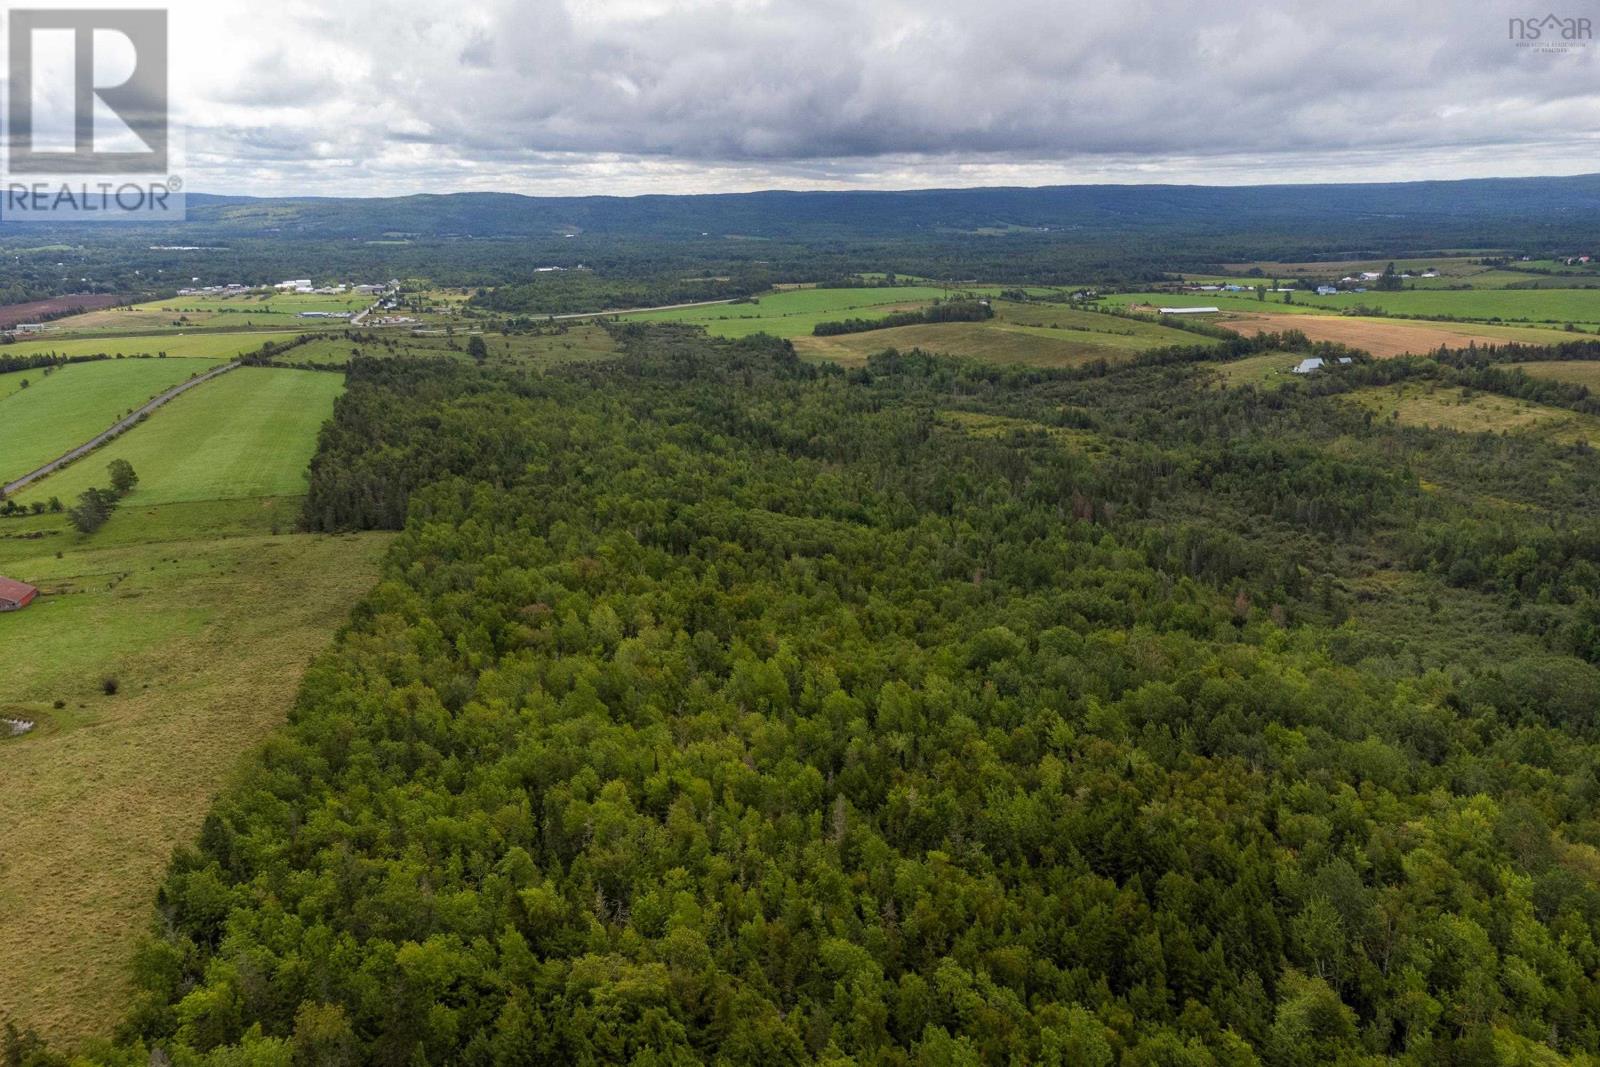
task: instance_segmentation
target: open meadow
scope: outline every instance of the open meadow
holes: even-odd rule
[[[44,368],[0,374],[0,485],[31,471],[113,426],[118,420],[157,395],[221,364],[217,359],[124,359],[60,365],[45,373]]]
[[[869,319],[929,306],[936,300],[967,294],[993,298],[1000,290],[993,286],[945,288],[927,285],[860,288],[820,288],[792,289],[762,295],[745,302],[623,314],[622,321],[667,321],[703,325],[712,336],[740,337],[762,332],[790,339],[809,336],[818,323],[856,318]]]
[[[107,463],[128,458],[141,479],[103,528],[89,535],[78,534],[59,513],[0,519],[0,574],[38,585],[42,596],[24,611],[0,615],[0,644],[8,658],[0,683],[0,716],[35,723],[32,731],[0,743],[0,824],[6,827],[0,874],[0,1016],[19,1019],[62,1043],[110,1030],[127,1001],[131,951],[145,928],[152,895],[172,848],[194,839],[205,811],[247,750],[282,722],[306,667],[373,582],[386,534],[328,536],[293,533],[316,436],[344,382],[339,374],[243,367],[190,391],[105,447],[32,487],[22,499],[73,498],[86,487],[108,485]],[[80,402],[94,373],[134,375],[127,388],[145,388],[139,369],[194,370],[196,361],[129,360],[67,366],[49,377],[80,388],[63,394]],[[24,444],[33,451],[54,449],[67,435],[36,419]],[[43,383],[0,402],[28,399]]]
[[[1532,377],[1556,380],[1584,386],[1600,394],[1600,361],[1561,360],[1528,362],[1512,365]]]
[[[174,330],[162,333],[75,337],[47,337],[15,342],[0,349],[0,353],[16,357],[50,355],[65,357],[84,356],[165,356],[173,358],[199,358],[228,359],[254,351],[267,341],[281,341],[309,329],[302,324],[296,331],[224,331]]]
[[[147,925],[151,898],[172,848],[193,840],[208,806],[244,753],[284,719],[307,663],[345,620],[351,604],[372,585],[385,536],[272,536],[265,530],[219,540],[203,527],[185,536],[181,514],[170,524],[130,506],[87,543],[64,531],[60,515],[0,522],[0,572],[37,582],[45,593],[29,610],[0,617],[0,641],[9,665],[0,683],[0,715],[37,722],[32,733],[0,743],[0,823],[6,829],[0,876],[0,1016],[22,1019],[51,1038],[68,1042],[111,1029],[126,1002],[131,951]],[[236,533],[254,526],[254,515],[235,516]],[[240,506],[263,516],[273,513],[259,500]],[[142,542],[141,526],[163,538]],[[41,540],[18,539],[25,526]]]
[[[94,310],[59,319],[50,324],[52,332],[133,332],[189,328],[303,328],[308,321],[299,317],[302,312],[353,313],[373,304],[372,296],[357,294],[308,294],[265,292],[230,295],[175,296],[154,301]]]
[[[1074,366],[1100,359],[1115,362],[1149,349],[1177,345],[1214,345],[1212,338],[1139,319],[1081,310],[1058,304],[994,301],[995,317],[986,321],[927,324],[820,337],[810,336],[793,338],[796,349],[806,358],[831,360],[848,365],[862,364],[870,355],[892,347],[905,352],[913,348],[992,363],[1043,366]]]
[[[1372,413],[1376,419],[1391,421],[1397,425],[1473,433],[1487,432],[1534,437],[1560,444],[1600,441],[1600,418],[1515,398],[1409,381],[1395,386],[1369,387],[1347,395],[1346,401]]]
[[[141,481],[124,503],[125,508],[188,501],[300,495],[304,490],[305,469],[314,451],[318,427],[331,415],[334,398],[343,390],[343,377],[332,373],[275,368],[241,367],[177,398],[127,434],[19,494],[21,504],[54,496],[68,502],[91,486],[106,486],[105,465],[118,458],[131,462]]]

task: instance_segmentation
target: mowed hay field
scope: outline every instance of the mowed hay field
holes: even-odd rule
[[[0,349],[0,353],[10,356],[52,355],[65,357],[80,356],[165,356],[175,358],[197,358],[229,359],[257,350],[267,341],[283,341],[296,334],[310,331],[303,325],[295,332],[230,332],[176,331],[167,333],[119,336],[57,337],[15,342]]]
[[[1073,366],[1098,360],[1119,361],[1150,349],[1178,345],[1215,345],[1211,338],[1146,321],[1075,309],[1059,305],[994,301],[996,317],[987,321],[920,325],[821,337],[794,338],[795,349],[807,358],[832,360],[848,365],[862,364],[870,355],[891,348],[906,351],[914,348],[996,364],[1022,364],[1040,366]]]
[[[290,328],[307,325],[298,315],[302,311],[354,312],[371,305],[375,298],[353,294],[256,294],[235,296],[178,296],[139,304],[95,310],[57,320],[51,325],[60,331],[151,331],[175,327],[250,328]]]
[[[33,732],[0,742],[0,826],[5,826],[0,875],[0,1015],[64,1044],[109,1031],[126,1002],[131,953],[149,920],[152,896],[173,846],[193,839],[209,806],[244,752],[284,719],[306,666],[374,582],[386,535],[331,536],[291,534],[319,430],[343,385],[342,375],[285,369],[241,368],[188,392],[112,443],[30,489],[23,499],[72,498],[85,486],[107,484],[106,464],[119,457],[132,461],[141,481],[100,532],[80,536],[57,513],[0,520],[0,573],[39,585],[43,595],[24,611],[0,615],[0,642],[8,665],[0,677],[0,716],[35,721]]]
[[[5,829],[0,868],[0,1019],[11,1019],[65,1045],[110,1030],[127,1001],[130,956],[150,920],[152,898],[173,847],[194,839],[206,811],[243,754],[283,720],[306,667],[374,582],[386,535],[201,538],[105,547],[66,534],[35,543],[0,538],[0,571],[36,581],[46,594],[27,610],[0,616],[0,641],[9,667],[0,679],[0,715],[38,720],[35,732],[0,743],[0,825]],[[130,537],[145,515],[124,510],[105,529]],[[107,697],[100,683],[116,677],[120,691]]]
[[[1543,361],[1522,363],[1511,365],[1534,377],[1551,379],[1585,386],[1600,393],[1600,361]]]
[[[1361,389],[1347,395],[1346,401],[1373,413],[1376,418],[1390,420],[1400,425],[1472,433],[1486,432],[1533,435],[1558,443],[1600,442],[1600,419],[1564,409],[1492,394],[1469,393],[1459,388],[1412,382],[1399,385]]]
[[[56,366],[48,375],[42,369],[12,372],[0,377],[0,483],[5,483],[39,467],[101,433],[157,395],[220,364],[214,360],[123,359]],[[28,388],[20,388],[21,381],[28,380]]]
[[[1425,354],[1441,347],[1461,348],[1470,344],[1499,344],[1511,341],[1539,344],[1557,344],[1572,340],[1573,335],[1554,329],[1454,323],[1437,323],[1356,316],[1269,313],[1232,313],[1207,319],[1215,324],[1249,335],[1297,330],[1313,341],[1337,342],[1385,358],[1408,354]]]
[[[342,374],[278,368],[241,367],[189,391],[116,440],[17,495],[22,504],[54,496],[68,503],[87,488],[107,485],[106,465],[117,458],[131,462],[141,481],[124,503],[125,509],[172,502],[300,495],[305,491],[305,471],[315,449],[317,430],[331,415],[334,400],[344,388]]]
[[[897,286],[876,288],[794,289],[762,295],[752,302],[623,314],[623,321],[670,321],[701,325],[714,336],[741,337],[763,332],[791,339],[810,335],[818,323],[852,318],[873,319],[897,312],[927,307],[936,300],[965,293],[990,297],[998,291],[992,287],[951,289],[929,286]]]

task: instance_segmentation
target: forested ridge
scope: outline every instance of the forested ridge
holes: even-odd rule
[[[1600,1060],[1600,675],[1570,640],[1596,595],[1594,460],[1583,447],[1401,430],[1340,402],[1340,393],[1384,377],[1478,373],[1463,356],[1372,365],[1275,391],[1220,388],[1201,348],[1073,372],[1001,370],[891,352],[850,373],[801,364],[783,341],[716,342],[681,328],[620,328],[625,358],[545,376],[440,362],[358,359],[313,463],[307,526],[400,529],[381,582],[309,675],[294,713],[171,866],[138,968],[139,998],[118,1041],[89,1054],[114,1064],[559,1063],[1538,1064]],[[1591,568],[1456,575],[1453,559],[1517,549],[1473,532],[1492,516],[1507,538],[1568,536]],[[1284,339],[1225,345],[1226,359]]]

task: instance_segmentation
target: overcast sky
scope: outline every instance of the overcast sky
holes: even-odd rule
[[[176,118],[187,128],[186,176],[191,190],[348,195],[486,189],[548,194],[730,191],[761,188],[876,188],[1098,182],[1274,183],[1600,172],[1600,41],[1559,55],[1508,41],[1508,16],[1534,14],[1526,3],[1258,0],[1209,3],[998,0],[412,0],[246,3],[229,0],[180,0],[170,5]],[[1554,0],[1554,14],[1600,16],[1595,0]]]

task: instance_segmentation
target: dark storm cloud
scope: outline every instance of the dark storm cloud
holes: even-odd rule
[[[878,172],[977,168],[985,174],[1032,173],[1042,166],[1092,173],[1181,159],[1189,169],[1264,178],[1387,152],[1386,178],[1403,157],[1427,160],[1433,177],[1452,160],[1507,173],[1540,168],[1579,169],[1600,134],[1600,82],[1595,43],[1562,56],[1516,47],[1506,38],[1511,6],[1457,3],[1280,4],[865,2],[402,3],[299,10],[294,4],[258,25],[259,41],[239,42],[231,70],[206,71],[216,108],[202,124],[212,145],[302,144],[308,160],[339,158],[352,169],[399,178],[409,159],[418,173],[494,177],[553,172],[604,174],[626,159],[653,173],[784,177],[826,172],[818,181],[850,184]]]

